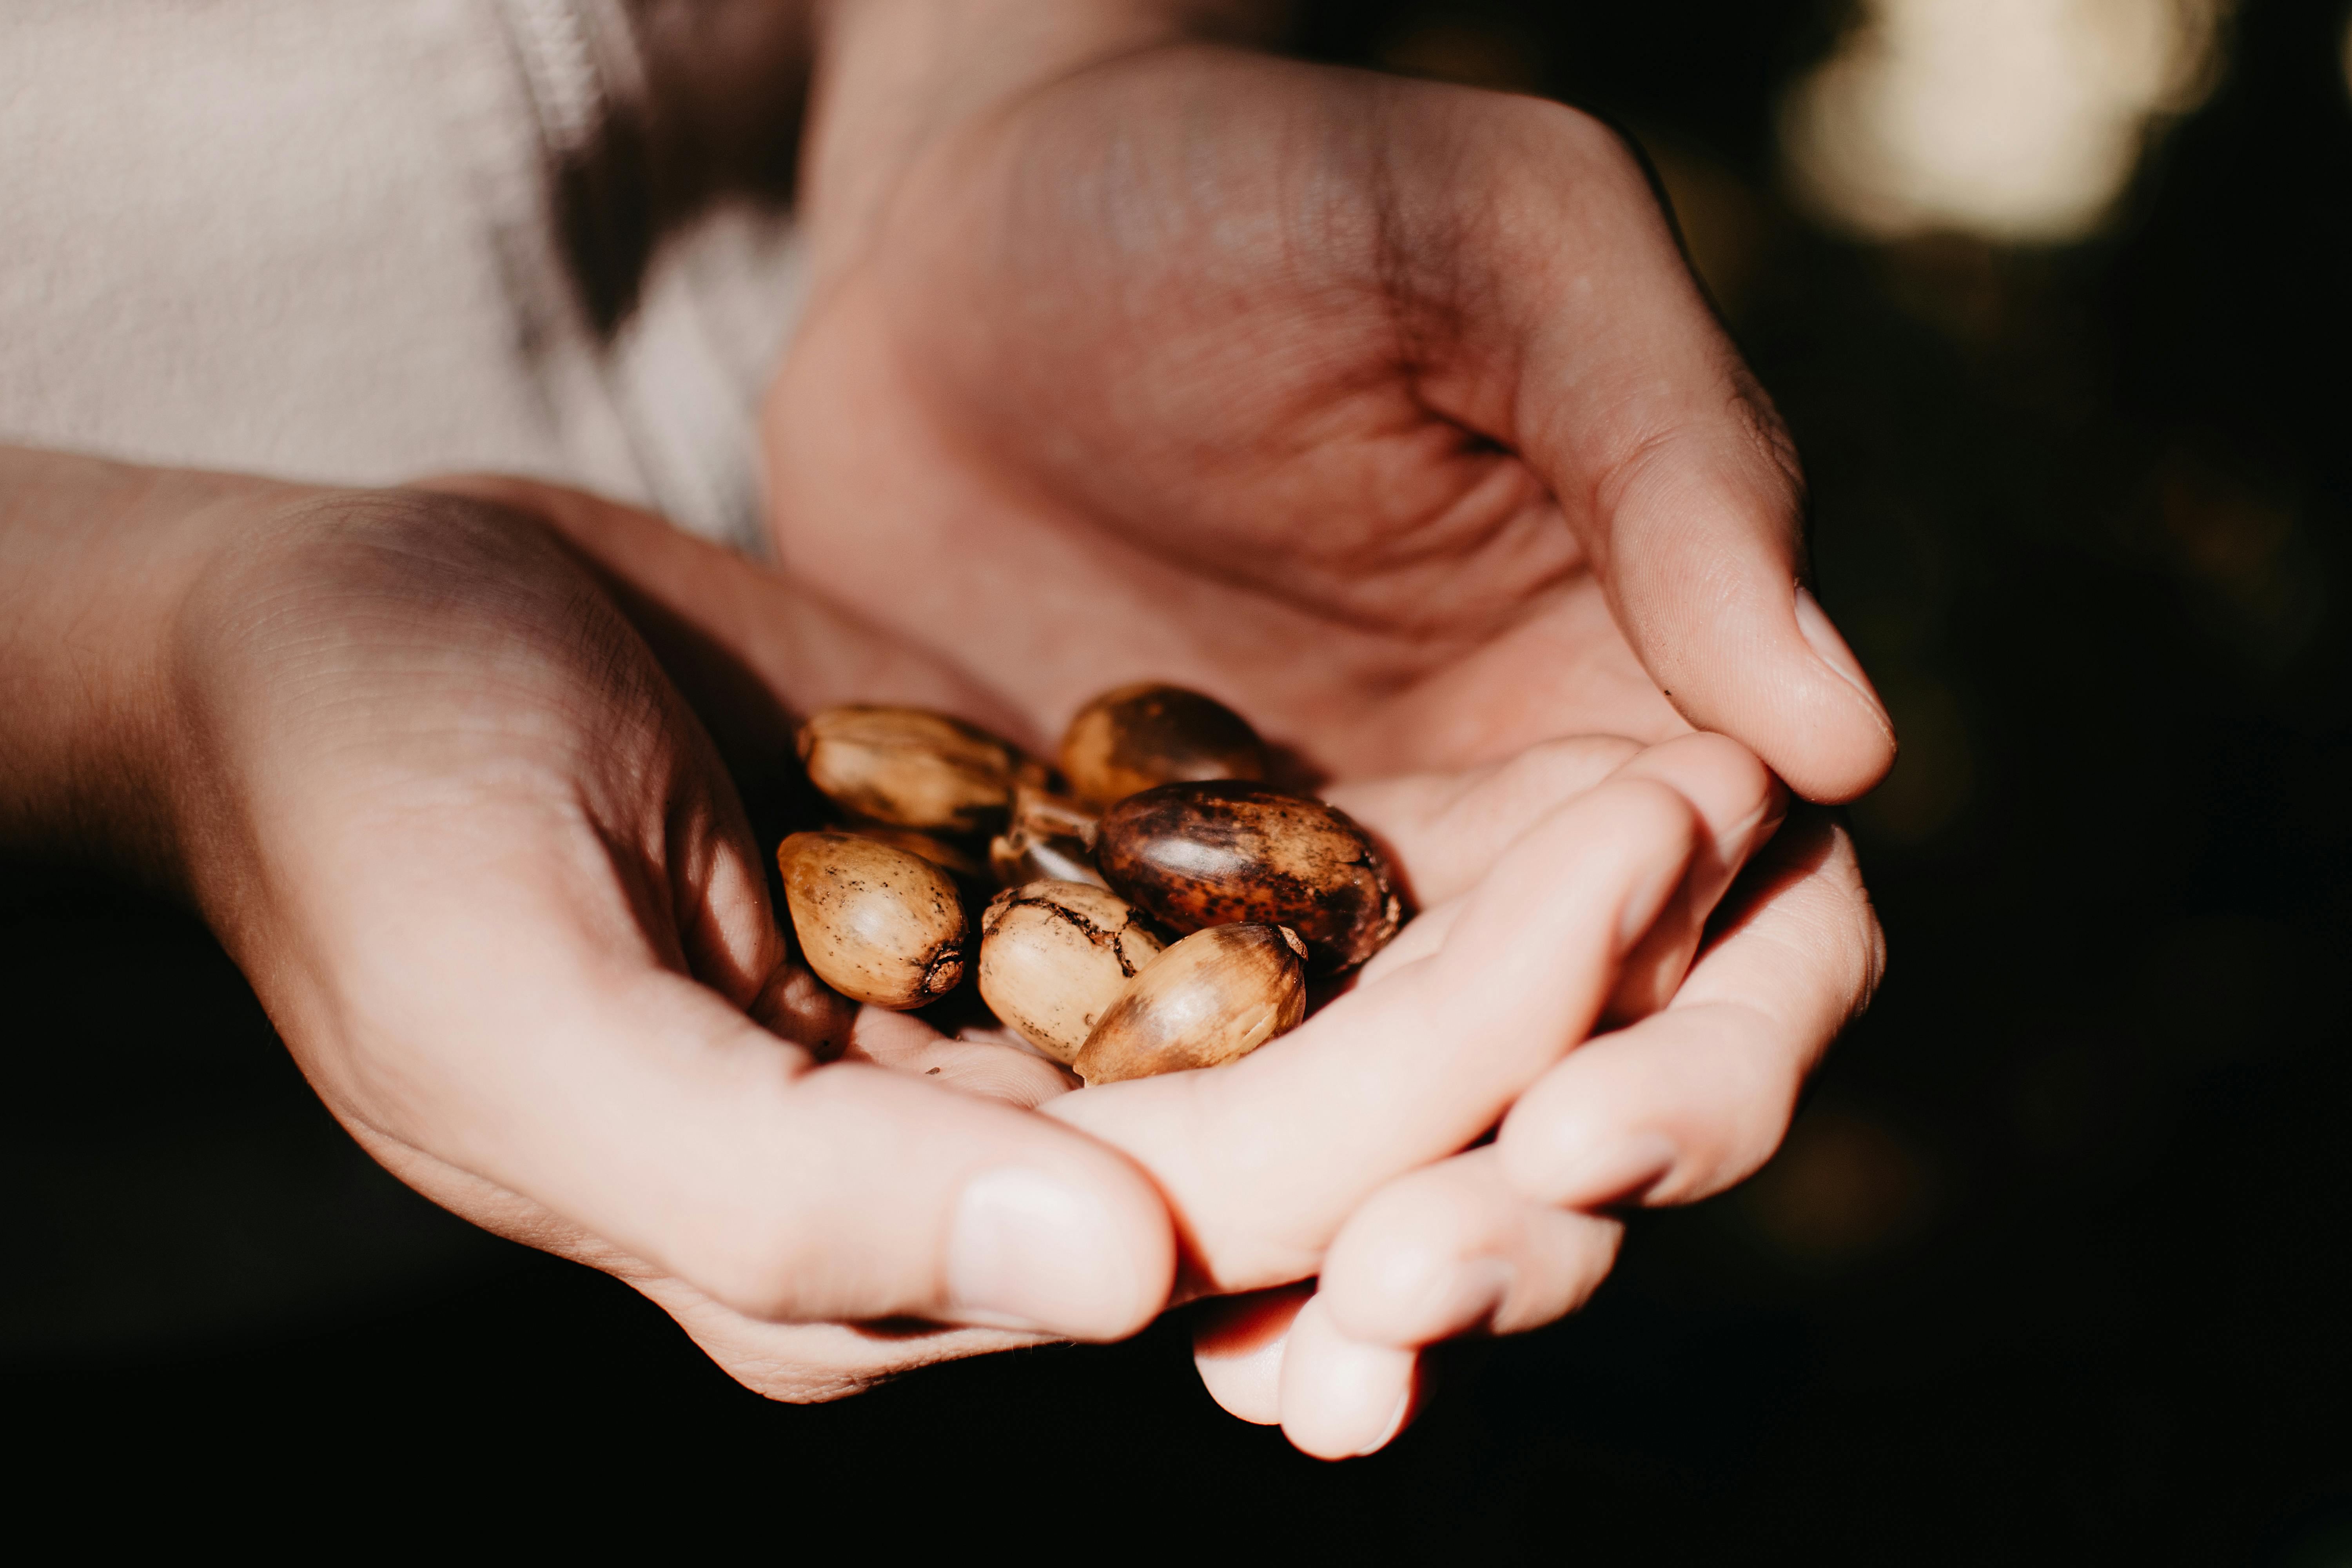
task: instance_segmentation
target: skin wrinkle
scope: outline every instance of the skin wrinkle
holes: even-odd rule
[[[250,617],[233,635],[247,644],[248,658],[291,641],[298,648],[306,626],[333,626],[334,636],[320,635],[320,648],[362,647],[373,624],[405,636],[408,628],[446,619],[447,611],[478,609],[485,595],[469,574],[454,572],[447,532],[437,532],[430,549],[404,549],[408,521],[392,521],[388,541],[379,527],[394,512],[357,506],[344,509],[345,517],[361,519],[358,546],[333,523],[323,552],[333,576],[352,584],[351,593],[364,597],[387,572],[408,602],[390,609],[379,599],[367,599],[367,614],[358,614],[331,593],[284,596],[285,613]],[[645,715],[645,742],[614,747],[610,732],[593,756],[602,763],[603,788],[573,795],[562,783],[583,758],[570,748],[559,747],[557,756],[534,763],[518,756],[519,770],[503,783],[475,769],[465,794],[478,801],[484,788],[518,801],[548,800],[543,788],[556,785],[554,800],[572,800],[572,828],[558,830],[557,841],[584,830],[584,843],[603,845],[606,877],[617,882],[640,912],[641,929],[657,932],[656,946],[676,949],[667,902],[646,884],[646,839],[663,831],[658,822],[616,833],[601,823],[611,815],[592,798],[595,793],[624,800],[643,794],[650,780],[646,771],[656,754],[649,742],[660,721]],[[612,711],[614,690],[628,691],[619,704],[624,710],[658,706],[658,699],[641,679],[625,678],[630,633],[614,624],[583,615],[577,587],[561,598],[551,624],[540,621],[530,599],[488,592],[495,624],[507,628],[509,647],[540,641],[543,624],[587,628],[581,637],[564,639],[569,647],[589,653],[590,686],[604,689],[577,711]],[[509,721],[477,731],[469,727],[436,731],[470,752],[486,735],[505,750],[523,741],[525,756],[534,742],[527,729],[510,721],[518,705],[524,713],[538,711],[538,700],[549,696],[536,680],[518,679],[506,686],[478,679],[463,689],[470,712],[502,708]],[[310,655],[296,661],[304,673],[302,684],[285,689],[299,713],[308,703],[311,719],[342,706],[355,712],[362,732],[371,728],[375,705],[354,696],[320,709],[305,693],[345,662]],[[446,660],[428,659],[425,666],[405,668],[396,660],[375,660],[370,676],[396,689],[420,668],[436,672]],[[373,1095],[347,1083],[345,1092],[354,1106],[382,1100],[395,1086],[380,1084]],[[333,1003],[346,1030],[361,1033],[349,994]],[[566,729],[563,720],[552,719],[546,734],[559,737]],[[413,814],[430,806],[411,795],[405,809]],[[665,952],[665,960],[683,969],[682,952]],[[413,782],[422,759],[412,758],[406,769]],[[485,542],[478,532],[463,543],[478,549]],[[257,826],[248,826],[242,837],[258,842]],[[320,559],[308,551],[297,551],[296,561]],[[436,517],[429,525],[442,531],[446,520]],[[554,693],[560,711],[572,705]],[[422,593],[415,573],[424,567]],[[427,515],[447,506],[420,508]],[[392,786],[383,783],[373,792],[382,795]],[[360,1016],[375,1011],[362,1004]],[[446,820],[467,820],[462,813]]]
[[[1507,504],[1483,520],[1476,515],[1484,509],[1471,481],[1455,486],[1465,496],[1432,511],[1424,521],[1402,531],[1384,526],[1378,533],[1391,557],[1407,567],[1450,552],[1460,554],[1465,545],[1455,532],[1465,521],[1475,531],[1495,536],[1515,528],[1543,533],[1540,518],[1526,519]],[[1053,180],[1042,167],[1026,178],[1052,194],[1051,199],[1065,206],[1077,199],[1071,187],[1090,185],[1100,193],[1087,203],[1087,211],[1097,226],[1109,226],[1116,245],[1127,226],[1122,215],[1133,209],[1152,215],[1154,227],[1150,246],[1137,245],[1139,250],[1166,246],[1165,217],[1174,204],[1165,192],[1150,187],[1150,173],[1130,171],[1113,157],[1109,170],[1093,169],[1089,181]],[[1396,408],[1371,426],[1368,438],[1378,443],[1386,426],[1391,430],[1428,417],[1398,375],[1393,344],[1394,320],[1377,278],[1377,266],[1365,268],[1369,282],[1343,290],[1343,297],[1368,307],[1383,325],[1382,336],[1391,339],[1387,349],[1370,356],[1367,370],[1355,382],[1323,395],[1339,403],[1330,417],[1362,428],[1362,416],[1344,412],[1348,400],[1370,384],[1399,401]],[[1368,629],[1389,634],[1423,627],[1399,620],[1398,608],[1365,610],[1298,593],[1288,575],[1243,570],[1235,573],[1222,555],[1209,572],[1244,588],[1289,601],[1330,620],[1363,624]],[[1316,184],[1329,187],[1329,193],[1289,199],[1291,205],[1335,215],[1327,221],[1345,224],[1350,232],[1347,246],[1376,258],[1381,247],[1369,235],[1350,206],[1335,199],[1349,176],[1336,174]],[[1016,249],[1036,225],[1020,221],[1016,196],[1015,215],[1000,225],[999,250]],[[1428,597],[1407,584],[1395,596],[1399,607],[1409,606],[1418,619],[1426,620]],[[1283,415],[1279,426],[1301,428],[1291,451],[1317,441],[1311,422],[1301,427],[1297,410]],[[1498,614],[1507,604],[1514,610],[1529,589],[1513,583],[1494,590]],[[1277,231],[1287,237],[1312,230],[1315,220],[1295,217]],[[1189,565],[1202,568],[1202,551],[1177,549],[1175,554]],[[1352,581],[1360,583],[1367,563],[1360,558],[1345,561]],[[1489,626],[1474,625],[1455,632],[1463,640],[1474,639],[1491,629]],[[1422,664],[1446,658],[1453,648],[1423,649]],[[1496,455],[1475,450],[1482,467],[1496,462]],[[1261,279],[1268,269],[1264,264],[1252,264],[1251,275]],[[1555,577],[1572,568],[1572,562],[1554,564]],[[1453,439],[1468,447],[1476,438],[1455,436]],[[1331,242],[1292,240],[1328,249]],[[1288,453],[1276,453],[1271,461],[1278,468]],[[1206,374],[1228,376],[1220,367],[1211,366]],[[1218,332],[1221,352],[1231,353],[1222,342],[1229,334]],[[1129,194],[1129,184],[1144,185],[1140,194]],[[1129,280],[1123,285],[1131,291],[1143,286]],[[1313,536],[1320,542],[1327,533],[1318,528]],[[1463,618],[1457,608],[1451,613],[1457,623]],[[1318,264],[1315,271],[1328,274],[1328,268]],[[1126,313],[1134,314],[1139,307],[1129,305]]]
[[[1366,671],[1360,664],[1357,677],[1360,686],[1384,690],[1394,685],[1414,679],[1427,666],[1433,650],[1421,648],[1411,651],[1409,663],[1401,663],[1400,668],[1384,672],[1377,668]],[[1403,650],[1393,650],[1386,657],[1402,660],[1408,657]],[[1443,657],[1445,649],[1436,651],[1436,657]]]

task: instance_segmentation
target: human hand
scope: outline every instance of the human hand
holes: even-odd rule
[[[1483,769],[1335,787],[1334,798],[1383,838],[1423,913],[1333,1002],[1291,1035],[1224,1070],[1115,1085],[1045,1103],[1045,1110],[1120,1149],[1149,1174],[1180,1226],[1182,1296],[1257,1289],[1316,1274],[1335,1237],[1389,1234],[1356,1214],[1366,1199],[1470,1143],[1602,1018],[1641,1018],[1677,994],[1712,907],[1781,816],[1779,786],[1746,751],[1718,736],[1683,736],[1649,749],[1611,737],[1551,742]],[[500,493],[540,509],[631,594],[639,621],[692,618],[707,666],[740,667],[814,704],[855,696],[912,696],[905,669],[808,674],[792,630],[810,611],[785,599],[786,583],[633,512],[560,491],[508,487]],[[1717,1179],[1756,1142],[1768,1148],[1821,1026],[1807,1017],[1745,1038],[1779,1051],[1729,1103],[1665,1095],[1666,1125],[1689,1151],[1680,1185]],[[951,1057],[971,1078],[1038,1064],[1017,1046],[941,1039],[918,1018],[870,1015],[869,1055],[922,1073]],[[1288,1402],[1303,1442],[1352,1419],[1360,1398],[1309,1390]],[[1203,1371],[1234,1411],[1265,1421],[1271,1397],[1235,1392],[1213,1353]],[[1604,1172],[1560,1191],[1598,1204],[1622,1194]],[[1616,1092],[1601,1104],[1633,1122],[1659,1105]],[[1756,942],[1724,937],[1706,959],[1712,974]],[[1654,1173],[1661,1195],[1678,1192],[1672,1173]]]
[[[1183,42],[1165,6],[893,0],[841,10],[826,45],[805,212],[815,275],[804,323],[773,385],[765,426],[774,527],[785,561],[877,621],[954,655],[1045,735],[1091,692],[1123,678],[1171,678],[1227,698],[1328,777],[1487,763],[1556,734],[1615,733],[1652,742],[1695,725],[1738,738],[1808,798],[1849,799],[1885,773],[1894,740],[1866,679],[1800,580],[1801,489],[1785,432],[1710,313],[1635,159],[1612,132],[1574,110],[1532,100],[1330,69]]]
[[[1884,774],[1894,743],[1868,682],[1798,581],[1801,491],[1785,435],[1693,284],[1638,165],[1613,135],[1558,105],[1305,67],[1184,44],[1146,7],[1029,5],[1020,18],[905,0],[837,28],[811,169],[812,308],[772,393],[767,427],[778,543],[791,563],[908,636],[956,647],[1036,740],[1092,689],[1125,675],[1183,678],[1244,707],[1339,786],[1397,769],[1475,765],[1552,735],[1598,731],[1657,741],[1695,724],[1741,738],[1809,797],[1848,799]],[[1798,1083],[1875,984],[1884,947],[1842,834],[1808,819],[1667,1013],[1618,1008],[1620,1030],[1566,1061],[1497,1144],[1401,1181],[1340,1234],[1304,1352],[1286,1355],[1282,1322],[1300,1293],[1261,1302],[1203,1336],[1202,1373],[1235,1413],[1284,1422],[1312,1452],[1345,1453],[1377,1440],[1423,1344],[1463,1328],[1526,1327],[1570,1308],[1605,1269],[1616,1224],[1559,1206],[1703,1197],[1760,1164],[1783,1131]],[[1475,1257],[1545,1279],[1490,1310],[1429,1310]]]
[[[841,1119],[840,1075],[881,1076],[853,1063],[814,1069],[726,1005],[806,1038],[836,1032],[840,1019],[790,966],[763,968],[756,933],[773,929],[692,728],[633,710],[646,670],[589,582],[510,518],[415,496],[314,500],[282,548],[265,526],[226,585],[213,579],[179,619],[240,647],[188,660],[202,747],[243,766],[191,770],[189,779],[239,782],[180,811],[267,850],[261,890],[241,848],[194,876],[208,902],[243,911],[227,936],[339,1116],[403,1177],[480,1223],[615,1272],[665,1305],[734,1374],[772,1395],[820,1398],[921,1363],[1025,1342],[1018,1333],[771,1321],[857,1308],[837,1276],[873,1273],[861,1237],[895,1226],[918,1262],[941,1241],[896,1209],[933,1173],[843,1161],[791,1119],[740,1104],[773,1079],[869,1152],[901,1118]],[[1181,1219],[1191,1291],[1252,1288],[1309,1274],[1365,1194],[1466,1142],[1583,1033],[1613,993],[1620,1010],[1672,989],[1708,906],[1773,814],[1770,781],[1727,742],[1696,736],[1635,756],[1624,742],[1560,742],[1468,779],[1406,781],[1341,796],[1391,841],[1428,913],[1390,956],[1300,1034],[1233,1070],[1054,1100],[1050,1110],[1129,1153]],[[715,643],[757,670],[823,612],[780,584],[624,510],[535,486],[466,486],[541,515],[651,600],[708,601],[751,612],[743,639]],[[1036,1104],[1065,1086],[1042,1062],[999,1046],[940,1039],[916,1020],[865,1013],[851,1055],[894,1064],[933,1109],[950,1082]],[[783,1247],[746,1142],[793,1165],[789,1192],[842,1224],[809,1219]],[[695,1243],[769,1268],[766,1298],[731,1297]],[[660,784],[662,826],[634,825],[610,770]],[[680,1058],[710,1058],[724,1105],[697,1107],[696,1083],[659,1089]],[[827,678],[910,682],[946,677],[872,665]],[[937,1319],[973,1315],[971,1301],[923,1302],[916,1290],[903,1310]],[[597,892],[627,844],[656,862]],[[361,734],[303,723],[316,710],[366,717]],[[546,839],[541,816],[577,832],[583,815],[596,846]],[[305,790],[317,748],[334,789]],[[614,737],[655,736],[655,764]],[[705,868],[681,884],[659,868],[671,859]],[[545,813],[530,785],[561,784]]]
[[[1239,1415],[1283,1422],[1310,1452],[1350,1453],[1383,1441],[1413,1381],[1415,1350],[1457,1331],[1529,1327],[1572,1306],[1608,1267],[1617,1226],[1558,1205],[1685,1199],[1738,1179],[1777,1142],[1803,1072],[1872,979],[1876,933],[1847,859],[1801,851],[1801,869],[1750,878],[1690,981],[1683,980],[1705,924],[1742,863],[1772,837],[1783,797],[1753,756],[1724,738],[1692,734],[1647,748],[1611,737],[1552,742],[1479,770],[1335,786],[1333,797],[1385,839],[1424,913],[1300,1030],[1219,1071],[1112,1085],[1043,1106],[1133,1157],[1174,1212],[1182,1248],[1179,1295],[1251,1291],[1324,1272],[1324,1302],[1286,1351],[1283,1334],[1304,1290],[1248,1297],[1203,1342],[1201,1367],[1213,1392]],[[557,495],[543,500],[572,539],[646,598],[643,616],[690,616],[725,662],[792,679],[794,614],[779,580],[626,510]],[[920,1073],[952,1051],[969,1071],[1028,1059],[1016,1047],[941,1039],[916,1018],[892,1018],[874,1054]],[[1499,1119],[1517,1165],[1498,1180],[1494,1148],[1450,1158]],[[1507,1302],[1477,1302],[1475,1288],[1506,1266],[1529,1283]],[[1344,1304],[1360,1341],[1311,1331]],[[1646,1020],[1570,1054],[1597,1022]],[[825,686],[817,700],[860,694]]]
[[[614,1272],[660,1303],[734,1376],[782,1398],[827,1397],[915,1363],[1045,1337],[1115,1338],[1147,1322],[1167,1299],[1173,1251],[1165,1208],[1139,1171],[1097,1142],[1024,1108],[1063,1086],[1045,1062],[940,1042],[906,1075],[856,1058],[898,1048],[887,1015],[859,1018],[792,962],[766,897],[761,858],[709,740],[587,566],[523,510],[537,490],[508,486],[500,504],[425,490],[341,493],[0,451],[0,580],[12,585],[0,632],[12,699],[0,721],[0,829],[47,847],[76,824],[97,837],[147,824],[131,852],[190,894],[244,971],[321,1099],[368,1151],[414,1187],[485,1227]],[[890,1319],[963,1326],[898,1332]]]

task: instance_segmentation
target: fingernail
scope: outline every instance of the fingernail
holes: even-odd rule
[[[1402,1430],[1411,1407],[1412,1389],[1409,1386],[1398,1399],[1393,1413],[1381,1434],[1376,1440],[1357,1450],[1355,1457],[1368,1457],[1387,1446]]]
[[[1091,1338],[1109,1337],[1132,1327],[1135,1285],[1128,1261],[1129,1245],[1103,1205],[1091,1194],[1032,1168],[1006,1167],[984,1173],[966,1185],[956,1210],[946,1266],[950,1305],[959,1321]]]
[[[1864,699],[1882,724],[1892,730],[1884,707],[1862,666],[1813,595],[1801,584],[1795,591],[1795,617],[1798,629],[1817,656]]]
[[[1664,1133],[1645,1130],[1601,1142],[1565,1160],[1546,1184],[1548,1200],[1561,1205],[1606,1204],[1642,1194],[1672,1171],[1680,1159],[1678,1146]]]
[[[1665,901],[1682,881],[1686,867],[1679,861],[1654,871],[1649,880],[1629,895],[1621,908],[1616,936],[1616,951],[1621,956],[1630,952],[1662,913]]]
[[[1313,1398],[1328,1447],[1318,1449],[1327,1457],[1369,1455],[1389,1443],[1401,1429],[1411,1403],[1415,1351],[1359,1343],[1336,1335],[1323,1346]],[[1292,1401],[1285,1392],[1286,1426],[1290,1425]]]
[[[1718,864],[1738,867],[1773,836],[1786,818],[1788,797],[1785,789],[1776,786],[1767,802],[1746,818],[1718,836],[1714,846]]]
[[[1418,1360],[1417,1351],[1357,1342],[1336,1330],[1319,1300],[1310,1300],[1294,1323],[1283,1373],[1280,1404],[1286,1435],[1303,1451],[1328,1460],[1374,1452],[1393,1438],[1409,1414]]]

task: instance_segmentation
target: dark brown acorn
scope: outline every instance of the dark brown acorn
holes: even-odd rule
[[[1396,935],[1404,913],[1385,860],[1368,835],[1344,813],[1318,800],[1248,782],[1219,780],[1166,784],[1129,796],[1104,812],[1097,839],[1096,862],[1111,888],[1180,933],[1238,921],[1286,925],[1305,940],[1316,973],[1331,973],[1362,963]]]
[[[1058,762],[1076,795],[1098,806],[1107,805],[1139,791],[1171,782],[1228,778],[1257,780],[1265,776],[1267,760],[1262,742],[1242,716],[1203,694],[1167,684],[1145,683],[1120,688],[1095,699],[1074,717],[1061,743]]]

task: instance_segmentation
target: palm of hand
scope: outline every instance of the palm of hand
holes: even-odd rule
[[[1320,768],[1345,775],[1488,762],[1549,734],[1607,731],[1653,740],[1685,729],[1619,631],[1582,542],[1529,464],[1481,430],[1506,428],[1491,357],[1461,333],[1448,292],[1475,284],[1385,207],[1423,147],[1370,149],[1351,135],[1370,95],[1436,90],[1182,49],[1087,72],[1020,102],[911,168],[877,225],[863,259],[824,288],[772,393],[766,439],[783,561],[896,631],[942,650],[998,692],[1034,737],[1104,685],[1145,675],[1192,682],[1227,697]],[[1591,174],[1677,261],[1637,172],[1612,143],[1588,145]]]

